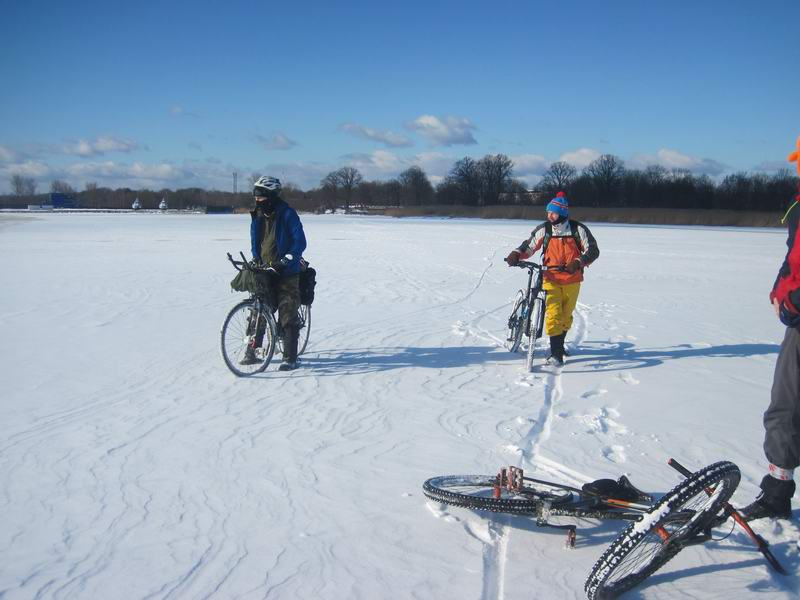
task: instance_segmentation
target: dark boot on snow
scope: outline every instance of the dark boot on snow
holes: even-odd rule
[[[298,346],[298,335],[299,333],[297,327],[288,327],[284,329],[283,344],[283,361],[279,367],[279,371],[291,371],[298,368],[297,354]]]
[[[786,481],[775,478],[767,474],[762,480],[761,485],[762,492],[758,496],[754,502],[739,511],[746,521],[750,521],[764,518],[791,519],[792,515],[791,506],[791,499],[795,492],[796,486],[793,480]]]
[[[241,365],[250,365],[259,364],[261,361],[256,357],[254,348],[248,346],[248,347],[243,358],[239,363]]]
[[[565,332],[556,336],[550,336],[550,355],[547,360],[548,363],[556,366],[560,366],[564,364],[565,349],[564,348],[564,341],[567,333]]]

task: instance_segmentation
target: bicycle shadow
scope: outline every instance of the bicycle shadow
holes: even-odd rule
[[[616,539],[624,528],[628,525],[628,521],[616,520],[603,520],[566,517],[551,517],[550,524],[558,526],[574,524],[578,533],[575,542],[575,548],[592,547],[603,548]],[[536,523],[535,518],[528,516],[509,516],[508,525],[516,529],[533,533],[549,535],[563,538],[562,543],[566,543],[567,529],[548,526],[541,526]],[[475,511],[477,515],[485,516],[485,513]]]
[[[408,368],[423,367],[433,369],[446,369],[468,367],[482,364],[520,361],[519,355],[512,354],[501,348],[486,346],[458,346],[456,347],[405,347],[361,348],[329,350],[314,350],[310,355],[301,357],[304,368],[308,368],[312,376],[347,375],[354,375]]]
[[[629,342],[585,341],[574,349],[562,372],[595,372],[631,370],[658,366],[668,361],[693,358],[740,358],[778,354],[780,346],[776,344],[757,343],[720,345],[714,346],[684,344],[664,348],[640,349],[634,344]]]
[[[669,571],[669,563],[658,572],[652,575],[632,590],[625,593],[625,598],[645,598],[648,588],[666,583],[674,582],[695,576],[722,573],[750,567],[760,567],[766,565],[764,559],[759,557],[730,563],[715,563]],[[747,589],[754,593],[765,593],[783,591],[795,591],[795,587],[790,582],[792,578],[788,581],[784,578],[774,577],[771,569],[767,576],[747,585]],[[784,580],[788,585],[780,585]],[[782,563],[786,566],[786,560]],[[721,548],[714,548],[715,551]]]

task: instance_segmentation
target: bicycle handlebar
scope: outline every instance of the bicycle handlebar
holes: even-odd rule
[[[558,266],[552,266],[542,265],[534,262],[524,261],[519,261],[514,265],[509,265],[514,266],[521,268],[536,269],[534,270],[545,271],[547,270],[552,271],[557,271],[562,272],[566,271],[566,267],[562,265]]]
[[[240,251],[240,255],[243,261],[236,261],[229,252],[227,255],[228,259],[237,271],[247,270],[253,272],[260,272],[277,274],[279,272],[273,267],[254,268],[252,264],[246,258],[244,254]]]

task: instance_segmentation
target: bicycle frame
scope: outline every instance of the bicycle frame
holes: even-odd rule
[[[531,338],[536,336],[531,336],[531,323],[530,314],[534,299],[541,293],[543,293],[542,287],[543,283],[543,279],[542,272],[545,268],[536,263],[521,261],[517,264],[521,267],[528,269],[528,278],[525,296],[525,325],[523,330],[524,334]],[[545,301],[544,295],[541,301]]]

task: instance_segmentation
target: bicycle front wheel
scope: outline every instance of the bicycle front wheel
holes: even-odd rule
[[[544,316],[544,303],[541,297],[535,297],[532,303],[528,323],[528,343],[526,367],[528,373],[533,371],[536,342],[538,338],[542,335]]]
[[[585,590],[590,600],[614,598],[638,585],[672,558],[694,537],[706,529],[721,511],[724,503],[731,497],[740,480],[740,471],[734,463],[722,461],[708,466],[693,474],[670,491],[638,521],[631,524],[606,550],[594,566],[585,584]]]
[[[498,476],[474,475],[450,475],[430,478],[423,485],[423,493],[429,499],[449,505],[473,509],[515,514],[520,513],[536,513],[545,500],[555,504],[567,502],[572,498],[572,493],[555,485],[538,484],[533,485],[525,484],[523,494],[500,488],[500,497],[495,497],[495,486]]]
[[[311,328],[311,305],[301,305],[298,311],[299,326],[298,341],[298,356],[304,354],[307,346]]]
[[[525,295],[522,290],[519,290],[514,302],[511,314],[508,319],[507,333],[505,345],[509,352],[515,353],[518,349],[521,341],[524,320],[525,304]]]
[[[276,328],[273,316],[269,310],[250,298],[239,303],[232,308],[224,321],[221,332],[221,351],[225,364],[237,376],[244,377],[265,371],[274,353],[276,338]]]

